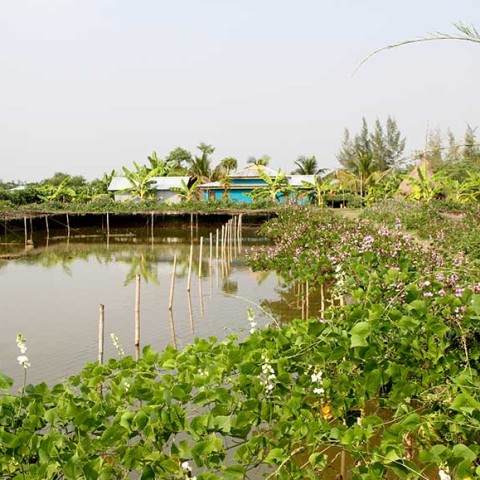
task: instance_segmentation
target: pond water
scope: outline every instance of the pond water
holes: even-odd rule
[[[114,230],[107,240],[101,231],[90,229],[76,230],[69,238],[51,235],[46,243],[44,234],[34,240],[35,247],[24,256],[8,261],[0,261],[1,322],[0,327],[0,371],[14,378],[19,385],[23,378],[23,369],[16,360],[19,353],[14,339],[20,331],[26,339],[31,366],[28,370],[28,382],[46,381],[52,384],[80,370],[85,363],[97,360],[97,349],[99,305],[103,303],[105,310],[105,359],[118,355],[109,336],[112,332],[117,336],[126,353],[134,355],[134,323],[136,276],[140,275],[140,298],[141,346],[148,344],[157,350],[174,343],[179,349],[190,343],[194,337],[216,337],[220,339],[231,333],[246,335],[250,327],[247,317],[247,308],[253,308],[260,327],[275,321],[287,321],[302,314],[293,288],[287,286],[273,273],[254,273],[245,263],[245,252],[266,242],[256,235],[256,228],[243,226],[242,248],[232,249],[231,261],[222,261],[221,249],[217,260],[215,234],[220,225],[203,226],[193,234],[188,226],[174,229],[156,228],[152,233],[144,229]],[[174,255],[177,260],[172,316],[168,308]],[[193,246],[192,280],[190,294],[186,293],[191,242]],[[199,274],[200,237],[203,237],[202,278]],[[209,241],[210,232],[213,236],[211,261]]]

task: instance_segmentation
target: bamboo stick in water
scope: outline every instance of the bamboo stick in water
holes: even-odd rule
[[[140,355],[140,292],[141,278],[138,273],[136,276],[136,281],[135,304],[135,341],[134,346],[135,344],[136,358],[138,359]]]
[[[104,354],[104,305],[100,303],[99,307],[99,311],[98,332],[98,360],[100,364],[103,364]]]

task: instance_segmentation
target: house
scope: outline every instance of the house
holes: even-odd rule
[[[182,187],[182,179],[187,185],[191,177],[185,176],[172,176],[170,177],[152,177],[152,187],[155,191],[156,198],[162,201],[173,203],[181,203],[181,198],[178,192],[172,190],[172,188]],[[111,182],[108,188],[108,192],[113,192],[116,201],[131,200],[139,200],[137,198],[132,197],[130,191],[132,188],[131,184],[126,177],[114,177]]]
[[[200,188],[203,200],[212,200],[227,199],[241,203],[252,203],[251,193],[257,188],[266,186],[267,182],[262,178],[260,173],[267,175],[273,179],[278,175],[278,171],[273,170],[267,167],[252,165],[230,174],[227,182],[213,182],[202,184]],[[303,182],[313,183],[314,179],[314,175],[287,175],[286,178],[290,186],[301,189],[304,185]],[[285,201],[281,195],[278,200]]]

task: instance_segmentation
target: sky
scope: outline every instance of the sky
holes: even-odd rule
[[[291,171],[299,155],[315,155],[321,167],[331,169],[338,167],[337,156],[345,127],[353,134],[359,132],[363,116],[372,128],[377,117],[384,125],[389,115],[395,118],[403,136],[407,137],[406,156],[424,147],[427,131],[450,129],[460,140],[467,125],[479,126],[480,45],[468,42],[440,41],[415,44],[380,52],[354,72],[361,59],[379,48],[398,41],[423,37],[435,31],[454,33],[454,21],[480,27],[480,0],[467,0],[209,0],[0,0],[0,180],[40,181],[59,171],[92,179],[136,162],[147,163],[146,157],[155,150],[161,158],[180,145],[196,154],[200,141],[214,146],[213,164],[228,156],[234,156],[242,167],[250,156],[271,155],[271,167]]]

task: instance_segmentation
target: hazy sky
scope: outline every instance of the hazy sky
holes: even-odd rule
[[[214,163],[229,155],[237,158],[241,166],[249,156],[271,155],[273,167],[291,170],[298,155],[316,155],[322,166],[333,169],[345,126],[353,133],[359,131],[363,115],[372,126],[377,117],[383,122],[392,114],[407,139],[407,153],[423,147],[427,129],[450,128],[460,138],[467,124],[480,125],[480,44],[442,41],[412,45],[380,53],[351,75],[361,59],[376,49],[396,41],[420,37],[435,31],[454,32],[453,22],[461,21],[479,26],[480,0],[168,0],[0,0],[0,179],[33,181],[43,179],[58,171],[85,176],[89,180],[134,161],[141,162],[155,149],[161,157],[179,145],[193,152],[201,140],[215,146]]]

